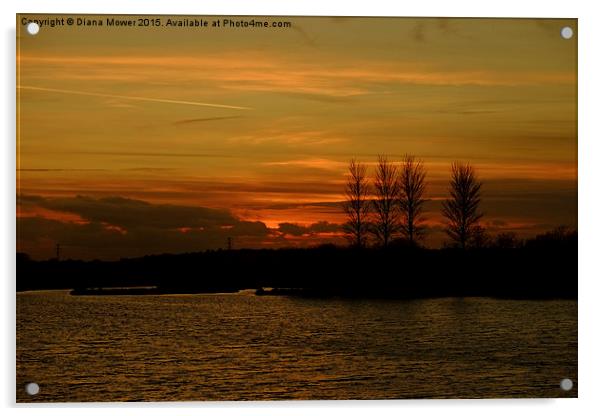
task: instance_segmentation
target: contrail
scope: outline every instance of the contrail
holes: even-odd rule
[[[234,106],[219,104],[196,102],[177,100],[131,96],[118,95],[80,91],[59,89],[27,86],[19,86],[16,88],[24,89],[70,94],[101,97],[122,99],[162,103],[186,105],[220,108],[240,110],[252,110],[248,107]]]

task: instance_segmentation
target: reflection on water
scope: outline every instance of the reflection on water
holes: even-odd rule
[[[256,297],[248,293],[231,295],[136,296],[73,297],[64,292],[32,292],[17,294],[17,401],[142,401],[187,400],[348,399],[519,397],[577,397],[577,301],[519,301],[476,298],[403,301],[314,300],[282,297]],[[23,387],[30,381],[40,384],[40,394],[31,398]],[[560,379],[571,378],[575,383],[572,391],[564,392],[559,387]]]

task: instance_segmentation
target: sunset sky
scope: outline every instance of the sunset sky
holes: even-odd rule
[[[451,162],[458,160],[472,163],[483,181],[483,222],[492,234],[511,230],[524,238],[560,225],[577,226],[577,38],[562,39],[560,29],[570,25],[577,34],[577,20],[492,19],[336,18],[282,17],[259,20],[292,21],[292,28],[171,28],[43,27],[37,36],[29,36],[17,19],[18,133],[17,143],[18,249],[41,259],[53,257],[55,244],[60,241],[66,258],[114,258],[225,247],[227,238],[232,236],[235,247],[272,247],[342,241],[339,225],[345,220],[341,210],[347,163],[354,157],[372,167],[379,153],[397,162],[407,152],[424,160],[428,173],[427,246],[439,246],[444,238],[439,204],[446,194]]]

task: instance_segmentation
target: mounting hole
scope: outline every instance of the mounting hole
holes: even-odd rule
[[[38,394],[40,390],[40,388],[38,384],[33,382],[31,383],[27,383],[25,387],[25,390],[27,394],[32,396]]]
[[[573,387],[573,383],[571,379],[566,378],[562,380],[561,379],[560,385],[561,389],[565,391],[570,391]]]
[[[38,34],[40,28],[39,24],[34,22],[31,22],[26,25],[26,29],[29,34],[33,36],[34,35]]]
[[[572,38],[573,36],[573,31],[571,27],[567,26],[561,29],[560,33],[562,37],[562,38],[567,39],[567,40]]]

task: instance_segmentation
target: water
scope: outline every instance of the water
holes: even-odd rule
[[[72,297],[65,292],[31,292],[17,294],[17,401],[123,401],[317,399],[465,398],[488,397],[577,397],[577,301],[518,301],[478,298],[401,301],[315,300],[280,297],[256,297],[249,293],[216,295]],[[40,384],[40,393],[32,398],[25,393],[25,386],[29,381]],[[572,379],[575,386],[568,393],[560,389],[559,384],[564,377]]]

